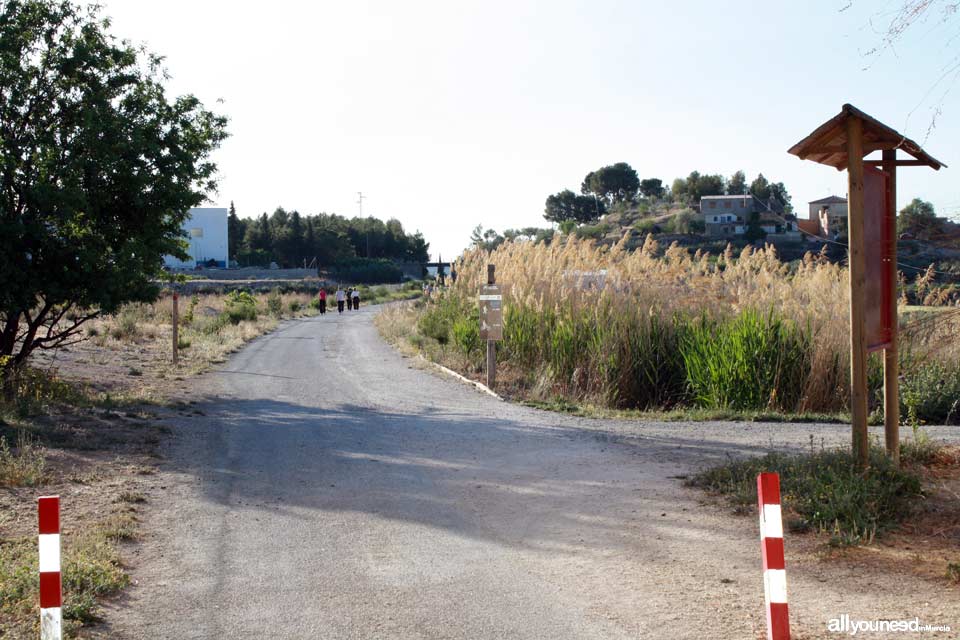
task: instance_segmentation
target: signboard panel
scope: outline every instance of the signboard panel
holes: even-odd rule
[[[882,350],[891,344],[893,323],[891,298],[894,294],[894,284],[891,280],[890,262],[893,254],[892,250],[896,239],[893,207],[889,199],[888,181],[890,177],[885,172],[866,166],[864,170],[864,201],[865,311],[865,340],[868,352]]]
[[[482,340],[502,340],[502,297],[500,289],[497,285],[486,285],[481,288],[479,298],[480,322],[480,336]]]

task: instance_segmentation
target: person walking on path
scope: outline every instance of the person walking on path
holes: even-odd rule
[[[327,293],[325,288],[321,287],[319,294],[319,313],[323,316],[326,312],[326,303]]]
[[[358,289],[354,288],[352,291],[352,304],[354,310],[359,310],[360,296]]]
[[[344,310],[344,304],[346,299],[345,292],[338,286],[336,293],[336,297],[338,310],[338,313],[342,314]]]

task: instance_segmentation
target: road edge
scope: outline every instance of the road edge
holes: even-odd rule
[[[418,354],[418,358],[446,374],[462,382],[473,386],[482,392],[498,400],[503,401],[504,399],[485,385],[479,382],[470,379],[446,367],[428,359],[421,354]]]

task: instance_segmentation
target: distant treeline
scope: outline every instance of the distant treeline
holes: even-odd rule
[[[384,259],[405,262],[427,262],[429,245],[419,231],[413,234],[405,232],[400,221],[392,219],[385,222],[374,218],[348,218],[334,214],[305,215],[279,207],[269,216],[264,212],[256,219],[240,218],[231,202],[228,224],[230,256],[242,266],[268,266],[272,261],[283,267],[301,267],[316,260],[317,266],[324,267],[351,262],[358,258]]]

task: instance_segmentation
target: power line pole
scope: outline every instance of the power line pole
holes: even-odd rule
[[[369,260],[370,256],[369,231],[369,220],[366,229],[366,256]],[[358,200],[357,202],[359,206],[359,216],[362,220],[362,203],[365,197],[362,192],[358,192]]]

